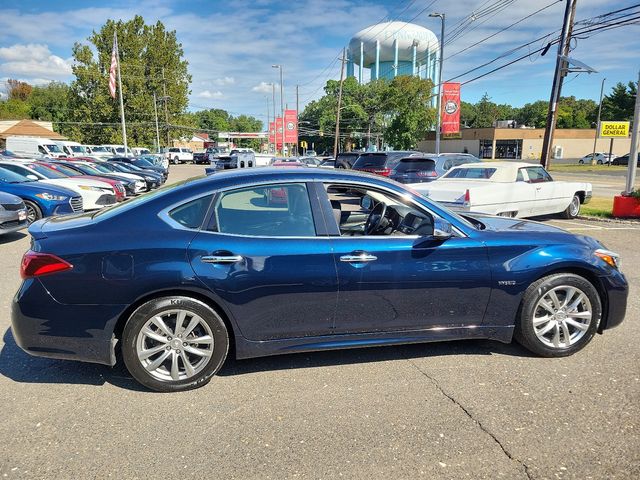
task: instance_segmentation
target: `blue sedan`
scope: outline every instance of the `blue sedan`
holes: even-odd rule
[[[27,220],[30,224],[39,219],[53,215],[61,215],[83,212],[83,202],[82,197],[72,190],[56,185],[47,184],[27,177],[0,167],[0,191],[12,194],[23,199],[27,210]]]
[[[386,178],[344,170],[262,168],[232,170],[165,188],[98,212],[38,221],[30,227],[33,248],[24,255],[21,268],[23,282],[12,304],[13,333],[18,344],[29,354],[114,365],[118,345],[127,369],[142,384],[157,391],[180,391],[205,385],[220,368],[230,350],[238,358],[353,347],[483,338],[509,343],[514,336],[523,346],[541,356],[558,357],[574,354],[596,335],[623,322],[629,288],[618,264],[618,256],[590,237],[576,236],[549,225],[501,217],[460,216]]]

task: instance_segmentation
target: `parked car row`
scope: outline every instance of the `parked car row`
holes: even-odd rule
[[[56,215],[61,215],[101,209],[159,187],[165,183],[168,175],[168,169],[162,166],[162,160],[155,157],[114,157],[107,159],[90,156],[21,158],[15,155],[0,155],[0,193],[15,195],[23,204],[23,213],[8,215],[6,205],[16,205],[15,198],[2,203],[0,222],[0,234],[22,228],[41,218]],[[14,218],[17,214],[21,218]]]

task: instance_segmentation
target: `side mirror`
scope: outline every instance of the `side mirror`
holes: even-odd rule
[[[370,211],[373,207],[373,200],[369,195],[365,195],[361,198],[360,202],[360,206],[365,210]]]
[[[31,174],[27,174],[29,175],[26,175],[26,179],[27,178],[30,180],[38,181],[40,179],[35,175]]]
[[[447,240],[453,236],[452,225],[447,221],[438,217],[434,217],[433,234],[433,238],[442,241]]]

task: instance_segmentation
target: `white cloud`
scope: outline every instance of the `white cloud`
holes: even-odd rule
[[[220,91],[216,91],[212,92],[208,90],[205,90],[196,95],[200,98],[210,99],[217,98],[221,98],[224,94]]]
[[[225,85],[231,85],[235,83],[235,81],[234,77],[226,76],[225,77],[216,79],[215,82],[216,85],[224,86]]]
[[[48,46],[44,44],[16,44],[9,47],[4,47],[0,48],[0,73],[9,77],[25,78],[30,80],[39,77],[44,77],[37,79],[49,81],[54,80],[67,79],[72,74],[71,63],[71,59],[66,60],[56,55],[53,55]]]
[[[262,82],[261,82],[250,89],[254,92],[263,93],[271,93],[272,91],[272,83]],[[279,84],[275,84],[275,88],[279,88]]]

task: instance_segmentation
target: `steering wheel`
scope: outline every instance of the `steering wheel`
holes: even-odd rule
[[[366,221],[364,229],[364,235],[372,235],[376,233],[380,228],[385,217],[387,210],[387,206],[384,202],[379,202],[372,210],[369,215]]]

